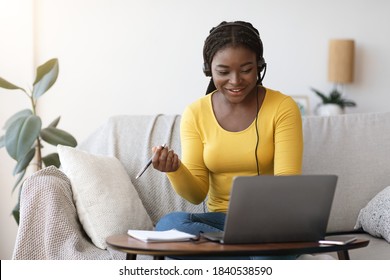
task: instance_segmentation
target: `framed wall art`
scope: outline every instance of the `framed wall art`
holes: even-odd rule
[[[294,96],[290,96],[294,99],[298,106],[300,111],[303,116],[306,115],[310,115],[310,106],[309,97],[304,95],[296,95]]]

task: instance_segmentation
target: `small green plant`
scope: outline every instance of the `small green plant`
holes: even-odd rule
[[[328,96],[321,92],[313,88],[312,87],[312,91],[314,91],[321,99],[323,104],[334,104],[338,105],[343,109],[346,107],[352,107],[356,106],[356,103],[354,101],[346,99],[343,98],[340,92],[339,92],[335,89],[332,90]]]
[[[22,88],[11,83],[0,77],[0,88],[11,90],[20,90],[30,99],[31,108],[22,110],[11,116],[6,122],[3,128],[5,131],[4,135],[0,136],[0,148],[6,147],[7,154],[17,162],[13,171],[13,175],[17,177],[12,190],[13,193],[19,186],[19,197],[18,202],[12,212],[15,221],[19,224],[20,195],[21,187],[21,183],[26,174],[27,169],[35,157],[38,171],[44,166],[54,165],[59,168],[60,164],[58,153],[52,153],[45,156],[42,155],[43,142],[53,145],[61,144],[74,147],[77,146],[77,141],[72,135],[65,131],[57,128],[60,118],[59,116],[46,127],[42,129],[42,120],[37,114],[36,108],[39,98],[51,88],[57,79],[59,71],[58,59],[52,59],[37,68],[36,78],[33,84],[32,90]]]

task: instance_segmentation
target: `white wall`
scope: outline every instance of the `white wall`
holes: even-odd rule
[[[20,43],[23,37],[25,44],[22,49],[16,48],[9,41],[1,54],[0,76],[11,76],[17,80],[27,79],[22,73],[32,64],[40,64],[53,57],[60,58],[60,75],[57,83],[42,99],[40,111],[46,125],[58,115],[62,116],[60,127],[71,132],[81,141],[111,115],[122,114],[180,114],[187,104],[203,95],[208,82],[202,72],[202,48],[209,29],[224,20],[244,20],[252,22],[259,30],[265,47],[265,58],[268,64],[264,85],[292,95],[308,95],[313,107],[320,100],[310,92],[310,86],[328,92],[332,86],[327,80],[327,52],[328,40],[332,38],[353,38],[356,42],[356,69],[355,82],[345,88],[347,95],[359,104],[348,112],[387,111],[390,98],[387,92],[387,78],[385,73],[390,73],[390,20],[388,16],[390,2],[385,0],[332,0],[322,1],[300,0],[240,0],[186,0],[142,0],[35,0],[34,10],[27,1],[19,1],[35,16],[34,57],[24,56],[31,48],[31,41],[28,10],[22,21],[2,19],[14,6],[0,13],[1,22],[17,22],[26,26],[20,30],[17,26],[9,25],[11,34]],[[13,101],[0,90],[1,122],[20,105],[20,101]],[[6,169],[0,178],[3,194],[1,199],[8,203],[10,190],[9,183],[6,179],[10,171]],[[0,258],[9,258],[10,252],[0,247]],[[11,169],[5,155],[0,154],[2,164]],[[1,242],[13,243],[12,233],[5,242],[2,233]],[[8,112],[3,114],[4,101],[13,106],[6,106]],[[16,60],[17,70],[11,70]],[[10,206],[1,212],[12,210]],[[0,1],[13,4],[11,0]]]
[[[20,86],[26,86],[32,82],[33,70],[33,40],[32,17],[32,2],[29,0],[24,0],[8,1],[0,0],[0,32],[1,36],[0,55],[0,76]],[[0,255],[0,259],[9,259],[13,250],[17,227],[16,223],[11,215],[12,210],[16,204],[17,198],[17,192],[10,194],[15,180],[12,174],[13,169],[16,162],[10,158],[4,149],[0,149]],[[21,92],[0,90],[0,128],[1,130],[6,119],[13,114],[29,106],[29,100]],[[0,130],[0,136],[4,132]]]
[[[61,70],[60,79],[53,92],[43,100],[51,106],[42,108],[49,119],[54,118],[58,111],[63,115],[63,125],[75,132],[80,137],[114,113],[120,114],[181,113],[185,105],[202,95],[208,82],[201,72],[203,43],[209,29],[224,19],[231,20],[241,19],[251,21],[259,28],[265,47],[265,57],[269,65],[264,84],[292,95],[309,95],[313,106],[320,100],[309,91],[311,86],[328,92],[332,86],[327,80],[327,45],[330,38],[354,38],[356,42],[356,78],[354,83],[345,88],[347,95],[359,104],[349,112],[385,111],[387,95],[385,88],[386,77],[382,73],[389,72],[390,41],[384,34],[389,34],[390,24],[386,11],[390,4],[384,0],[311,1],[307,0],[285,1],[280,0],[272,1],[204,1],[157,1],[153,0],[139,1],[103,1],[85,0],[56,1],[40,0],[37,7],[38,15],[36,60],[42,62],[52,57],[59,57]],[[74,127],[75,121],[81,125]]]

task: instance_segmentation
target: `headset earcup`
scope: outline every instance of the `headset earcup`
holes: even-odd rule
[[[257,65],[258,69],[258,73],[261,73],[264,69],[266,65],[265,61],[263,57],[261,57],[258,62],[258,67]]]
[[[208,64],[209,63],[204,63],[203,66],[203,70],[204,74],[208,77],[211,77],[212,75],[211,70]]]

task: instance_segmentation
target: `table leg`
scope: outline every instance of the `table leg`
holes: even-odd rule
[[[348,250],[344,250],[346,251],[339,251],[337,252],[339,260],[350,260],[350,258]]]
[[[126,253],[126,260],[136,260],[137,258],[137,254]]]

